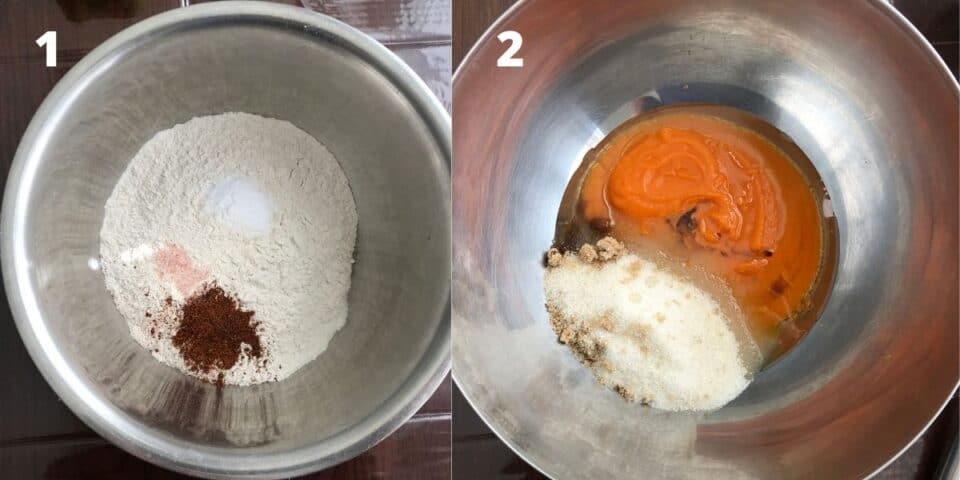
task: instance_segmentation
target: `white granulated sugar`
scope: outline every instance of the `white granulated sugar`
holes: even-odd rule
[[[582,252],[580,256],[569,253],[561,257],[555,252],[545,273],[544,286],[552,323],[561,341],[569,345],[581,361],[591,368],[600,382],[613,388],[627,399],[641,401],[657,408],[674,411],[717,409],[741,393],[749,383],[748,372],[741,360],[739,343],[717,301],[709,294],[688,281],[635,254],[627,253],[614,259],[585,261],[580,257],[595,258]]]
[[[203,285],[214,283],[239,300],[243,309],[254,312],[265,363],[243,355],[234,367],[222,373],[225,384],[247,385],[284,379],[321,354],[347,319],[347,301],[357,229],[357,213],[349,185],[336,159],[320,142],[288,122],[241,113],[226,113],[193,119],[157,134],[140,149],[120,179],[107,202],[101,234],[101,259],[106,285],[128,325],[131,335],[160,361],[210,381],[221,372],[211,372],[208,377],[189,370],[171,339],[178,329],[177,308]],[[165,305],[168,296],[174,305]]]

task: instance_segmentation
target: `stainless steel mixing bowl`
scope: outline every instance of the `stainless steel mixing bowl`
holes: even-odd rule
[[[450,149],[449,117],[415,74],[375,41],[340,22],[300,9],[270,4],[225,2],[179,9],[146,20],[113,37],[74,66],[43,103],[22,140],[9,177],[2,211],[2,262],[6,290],[21,336],[43,375],[68,406],[92,428],[121,447],[145,459],[176,470],[221,478],[290,476],[333,465],[368,449],[407,420],[435,389],[449,367]],[[320,357],[283,382],[218,389],[161,364],[130,337],[96,268],[104,202],[137,149],[157,132],[196,116],[241,111],[287,120],[321,140],[339,160],[352,187],[360,218],[348,321]]]
[[[859,478],[878,470],[909,444],[938,413],[958,383],[958,85],[932,49],[902,16],[882,1],[683,0],[523,0],[486,33],[456,73],[454,83],[453,367],[455,379],[473,406],[502,439],[531,463],[554,478],[778,478]],[[761,373],[745,393],[727,407],[707,415],[667,413],[627,403],[599,386],[550,331],[543,303],[541,258],[553,239],[555,218],[565,185],[586,151],[623,120],[659,105],[686,102],[719,103],[755,113],[788,134],[807,153],[828,187],[839,230],[839,260],[833,292],[818,323],[797,347]],[[496,68],[496,63],[507,47],[495,35],[508,29],[521,33],[523,68]]]

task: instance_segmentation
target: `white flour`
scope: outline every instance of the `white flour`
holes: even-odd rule
[[[238,299],[245,310],[254,310],[265,363],[243,355],[234,367],[224,372],[223,383],[245,385],[284,379],[320,354],[347,319],[347,300],[357,228],[357,214],[351,191],[338,162],[322,144],[290,123],[240,112],[197,118],[157,134],[142,147],[123,174],[107,202],[101,234],[101,256],[106,285],[134,338],[160,361],[194,375],[170,340],[178,326],[175,308],[206,282],[213,282]],[[216,370],[203,378],[214,381]],[[172,307],[165,304],[168,297],[173,299]]]

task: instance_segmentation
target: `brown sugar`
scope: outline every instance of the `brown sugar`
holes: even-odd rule
[[[751,347],[741,344],[729,325],[734,321],[723,315],[715,299],[691,281],[629,251],[619,242],[611,238],[560,253],[558,249],[548,253],[544,284],[548,319],[559,343],[567,346],[579,362],[591,370],[598,383],[609,388],[629,402],[637,402],[672,411],[715,409],[734,398],[747,385],[749,372],[743,362],[740,351]]]

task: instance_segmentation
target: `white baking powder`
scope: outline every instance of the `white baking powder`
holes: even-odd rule
[[[243,355],[234,367],[224,373],[223,383],[245,385],[284,379],[321,354],[347,319],[347,301],[357,228],[357,212],[347,180],[335,158],[320,142],[288,122],[242,113],[228,113],[193,119],[157,134],[141,148],[122,175],[106,204],[101,236],[101,259],[106,285],[128,325],[131,335],[160,361],[193,375],[171,340],[178,326],[177,309],[187,298],[212,282],[240,301],[243,310],[254,310],[263,353],[260,360]],[[220,371],[211,371],[204,379],[214,380]]]

